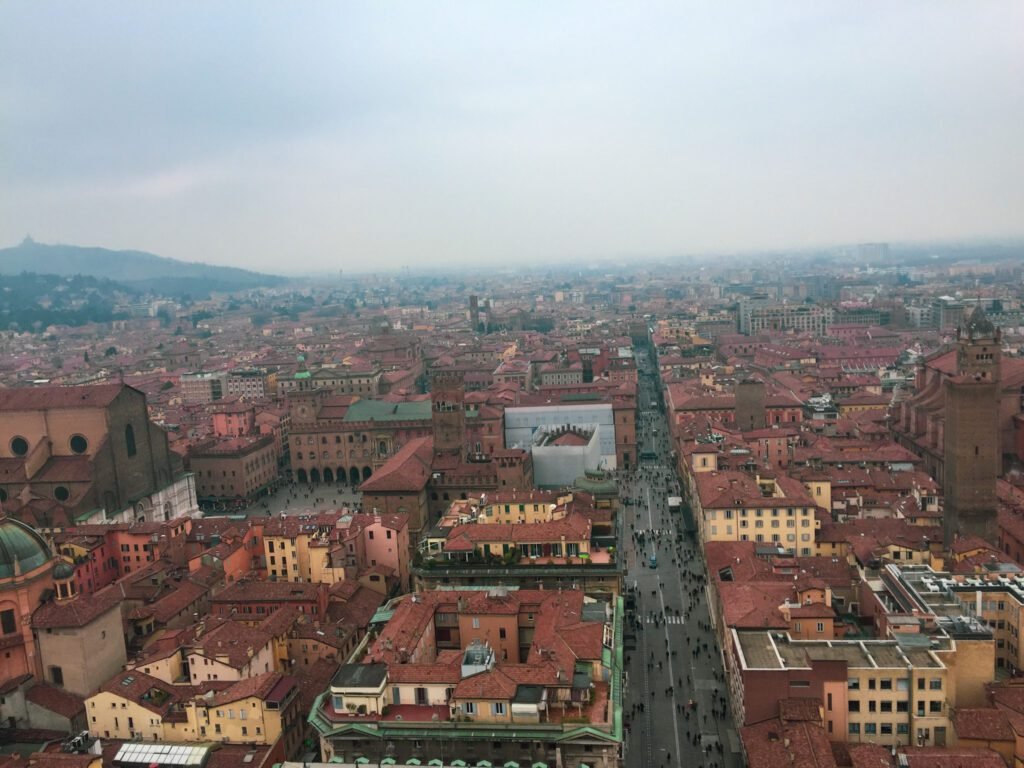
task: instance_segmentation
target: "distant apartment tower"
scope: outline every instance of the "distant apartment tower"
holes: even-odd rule
[[[878,262],[887,263],[889,258],[889,244],[884,242],[878,243],[861,243],[856,246],[855,255],[859,262],[876,263]]]
[[[213,402],[224,398],[227,388],[227,372],[197,372],[181,374],[180,381],[184,402],[197,404]]]
[[[247,399],[260,399],[271,396],[276,388],[275,376],[262,369],[243,369],[239,368],[228,372],[226,378],[226,397],[239,397]]]
[[[964,304],[952,296],[942,296],[933,301],[931,307],[931,321],[932,327],[939,331],[950,331],[960,327],[964,319]]]
[[[944,437],[945,479],[944,541],[948,548],[957,535],[975,535],[995,545],[997,536],[996,516],[997,508],[996,482],[1001,463],[998,419],[1000,395],[1001,335],[979,305],[957,331],[957,375],[944,381],[946,411]]]
[[[828,323],[828,314],[824,308],[813,304],[799,303],[780,303],[763,296],[742,299],[740,303],[738,322],[740,334],[753,335],[768,331],[787,331],[808,332],[818,335],[825,335]]]
[[[469,302],[470,322],[472,330],[476,332],[480,330],[480,320],[479,301],[478,296],[474,294],[469,297]]]
[[[933,308],[931,304],[925,305],[913,305],[905,307],[908,321],[911,326],[917,328],[928,328],[932,327],[932,322]]]

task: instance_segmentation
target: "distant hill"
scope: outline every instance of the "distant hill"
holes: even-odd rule
[[[43,275],[26,272],[11,276],[0,274],[0,330],[39,331],[50,325],[79,326],[90,323],[101,323],[129,316],[116,310],[117,305],[138,299],[136,292],[112,281],[86,276],[67,276]]]
[[[195,297],[205,296],[212,292],[226,292],[278,285],[285,282],[285,278],[236,268],[185,262],[140,251],[118,251],[95,247],[85,247],[70,245],[47,245],[27,238],[17,246],[0,249],[0,274],[19,274],[23,272],[45,273],[65,276],[82,275],[111,279],[130,287],[171,295],[190,294]]]

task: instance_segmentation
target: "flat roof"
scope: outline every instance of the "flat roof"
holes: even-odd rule
[[[345,664],[340,667],[332,679],[331,685],[339,687],[370,688],[377,688],[383,683],[387,676],[387,665],[382,663],[367,663],[363,664]]]
[[[943,668],[942,664],[932,653],[933,648],[907,649],[894,640],[833,640],[811,641],[791,640],[787,634],[777,631],[741,631],[733,630],[735,639],[743,656],[745,669],[805,669],[811,666],[812,661],[845,661],[851,669],[906,669],[908,664],[921,668]]]

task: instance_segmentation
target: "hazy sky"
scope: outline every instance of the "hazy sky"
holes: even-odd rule
[[[0,3],[0,245],[11,245],[30,232],[37,240],[150,250],[167,256],[283,272],[469,262],[503,264],[636,254],[655,255],[869,241],[1024,235],[1024,2],[962,0],[732,3],[472,2],[137,2],[6,0]]]

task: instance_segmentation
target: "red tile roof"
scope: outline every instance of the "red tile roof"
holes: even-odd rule
[[[26,696],[27,701],[71,720],[84,713],[85,709],[85,701],[81,696],[46,683],[39,683],[27,691]]]
[[[12,388],[0,389],[0,411],[37,410],[46,409],[107,407],[124,389],[131,389],[141,395],[139,391],[120,383],[82,386],[51,386],[24,388]]]
[[[796,588],[791,581],[775,583],[743,583],[725,582],[720,584],[718,590],[723,612],[723,619],[726,626],[741,629],[788,629],[789,625],[778,609],[788,598],[792,602],[796,602]]]
[[[845,744],[844,746],[849,757],[851,768],[893,768],[897,763],[892,755],[890,749],[878,744]]]
[[[137,669],[122,671],[108,680],[101,686],[101,690],[122,697],[163,716],[170,712],[174,706],[193,694],[196,690],[191,686],[180,686],[170,685]],[[159,692],[157,696],[152,695],[154,690]]]
[[[211,604],[238,604],[267,602],[300,603],[316,602],[322,585],[306,582],[299,583],[279,581],[275,582],[245,579],[236,582],[210,598]]]
[[[33,629],[64,628],[83,627],[114,610],[118,610],[123,599],[122,594],[116,585],[112,585],[91,595],[79,597],[69,601],[52,600],[40,606],[32,616]]]
[[[779,700],[780,718],[783,722],[801,722],[822,723],[822,705],[820,700],[816,698],[787,698]]]
[[[1000,709],[992,708],[962,708],[955,711],[953,717],[953,722],[958,738],[988,741],[1013,741],[1015,737],[1006,712]]]
[[[591,520],[583,515],[570,515],[562,519],[542,522],[517,524],[505,523],[469,523],[453,526],[444,545],[446,551],[472,550],[475,543],[482,542],[509,542],[514,544],[525,543],[559,542],[563,537],[570,542],[588,541],[591,533]]]
[[[287,696],[289,690],[295,687],[297,683],[296,679],[278,672],[270,671],[253,677],[245,678],[218,692],[212,698],[204,700],[209,702],[208,706],[217,706],[249,698],[271,701],[281,701]]]
[[[900,753],[906,756],[906,768],[1006,768],[1006,764],[1000,754],[990,749],[974,749],[959,747],[925,747],[921,748],[901,748]]]
[[[270,635],[260,629],[249,626],[239,621],[227,621],[202,634],[194,641],[192,653],[221,661],[237,669],[243,668],[251,661],[252,657],[270,644],[272,639]]]
[[[33,482],[91,482],[93,478],[93,467],[90,457],[84,456],[51,456],[36,473],[33,477]]]
[[[740,729],[740,733],[747,758],[747,768],[838,768],[825,731],[820,725],[803,722],[784,725],[778,721],[769,721]]]
[[[362,493],[397,492],[418,492],[425,488],[431,476],[433,449],[433,437],[422,437],[410,441],[367,480],[363,482],[359,489]]]

